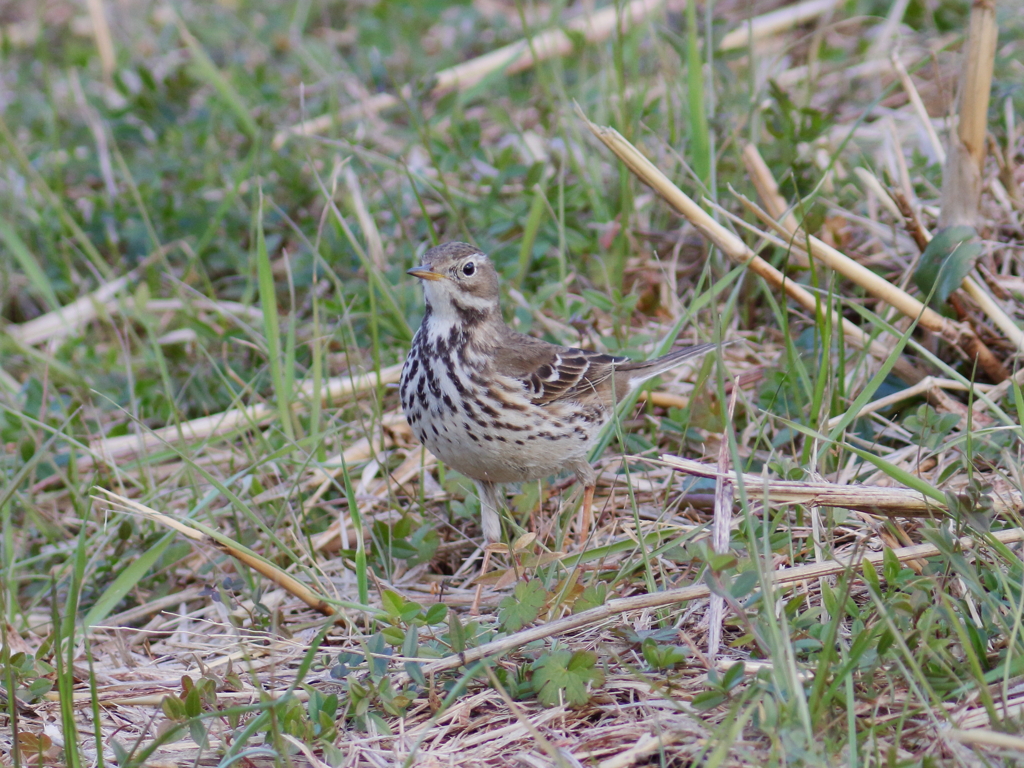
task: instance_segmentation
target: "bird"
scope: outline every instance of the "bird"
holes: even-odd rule
[[[514,331],[503,320],[499,300],[499,278],[493,262],[482,250],[463,242],[447,242],[426,250],[419,264],[406,272],[422,281],[426,310],[402,369],[399,388],[401,404],[407,421],[420,442],[443,463],[474,481],[481,507],[481,527],[486,542],[493,544],[501,539],[498,485],[541,479],[571,470],[585,491],[577,535],[583,541],[589,531],[596,474],[587,457],[603,425],[612,417],[616,404],[644,382],[717,347],[710,343],[676,349],[646,362],[552,343]]]

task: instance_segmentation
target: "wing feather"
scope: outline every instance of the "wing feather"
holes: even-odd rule
[[[495,358],[496,373],[520,381],[528,398],[534,405],[543,405],[562,400],[572,400],[596,391],[614,373],[615,365],[626,362],[628,358],[615,356],[574,348],[561,347],[538,339],[516,333],[514,338],[509,339],[497,351]]]

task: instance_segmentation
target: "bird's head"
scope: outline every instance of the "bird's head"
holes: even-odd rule
[[[488,256],[473,246],[459,242],[448,242],[430,249],[423,254],[421,265],[408,270],[408,274],[423,280],[426,301],[432,311],[442,318],[470,324],[500,315],[498,304],[498,275]]]

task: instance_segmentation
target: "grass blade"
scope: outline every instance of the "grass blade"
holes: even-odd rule
[[[168,6],[168,10],[174,14],[174,20],[181,36],[193,57],[194,67],[197,76],[216,90],[233,114],[239,126],[251,140],[255,141],[259,134],[259,129],[249,109],[240,95],[223,73],[219,70],[200,43],[192,34],[179,16]]]
[[[61,305],[51,284],[42,267],[13,227],[4,217],[0,217],[0,237],[11,252],[34,288],[45,301],[48,309],[52,311],[59,309]]]
[[[259,202],[256,214],[256,232],[257,236],[256,259],[260,300],[264,321],[264,331],[273,385],[282,429],[290,442],[294,440],[295,433],[292,421],[290,377],[285,375],[282,365],[281,333],[273,271],[266,245],[263,222],[263,195],[261,190],[259,194]]]

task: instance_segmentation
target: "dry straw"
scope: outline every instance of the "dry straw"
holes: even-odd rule
[[[139,434],[93,440],[90,444],[91,453],[107,462],[133,455],[142,455],[178,442],[193,443],[232,433],[238,430],[254,428],[274,418],[279,413],[274,405],[260,404],[237,408],[217,414]],[[300,386],[300,397],[308,398],[318,394],[325,402],[346,398],[381,385],[397,383],[400,377],[401,364],[381,369],[380,376],[373,373],[332,378],[324,382],[319,393],[314,393],[310,382]]]
[[[708,586],[698,584],[681,588],[610,600],[601,606],[556,620],[537,625],[492,642],[423,665],[423,671],[427,676],[460,667],[491,656],[503,654],[539,640],[605,621],[626,613],[675,605],[711,596]],[[340,621],[346,620],[326,599],[274,565],[222,535],[159,513],[140,503],[101,488],[96,488],[103,496],[93,497],[123,511],[142,515],[173,529],[194,540],[208,543],[257,571],[317,611]],[[811,488],[807,485],[772,481],[767,484],[759,476],[744,477],[749,486],[765,485],[769,492],[788,497],[786,503],[804,503],[813,499],[826,500],[831,507],[854,503],[853,509],[868,506],[891,509],[898,503],[908,510],[916,501],[891,489],[872,489],[857,497],[852,495],[864,490],[839,486]],[[771,585],[778,587],[858,570],[866,563],[876,567],[883,562],[884,552],[865,554],[855,552],[852,556],[770,572]],[[892,549],[891,553],[899,562],[918,560],[939,555],[939,549],[930,543]],[[718,477],[718,470],[666,455],[662,460],[667,464],[686,471]],[[1024,540],[1024,528],[1014,528],[991,534],[996,541],[1007,544]],[[957,543],[965,550],[975,549],[979,543],[970,537],[961,537]],[[1012,504],[1021,505],[1018,497]]]
[[[625,29],[644,21],[662,9],[683,6],[681,0],[633,0],[624,6],[613,4],[592,13],[588,12],[564,22],[564,28],[551,28],[436,73],[430,93],[435,98],[453,91],[466,91],[500,70],[508,75],[524,71],[545,60],[570,55],[576,48],[575,36],[581,36],[589,44],[605,41],[619,28]],[[749,39],[758,40],[802,24],[830,11],[838,4],[838,0],[808,0],[751,19],[726,36],[721,43],[722,50],[744,47]],[[388,93],[380,93],[331,114],[322,115],[280,130],[273,136],[272,149],[279,150],[292,136],[311,136],[321,134],[335,124],[374,114],[397,106],[413,97],[412,85],[406,85],[398,96]]]
[[[428,676],[469,664],[491,656],[503,654],[533,642],[612,619],[625,613],[671,606],[711,596],[710,588],[699,584],[680,588],[610,600],[601,606],[556,620],[544,623],[449,657],[423,665],[423,673]],[[772,586],[778,587],[859,570],[866,563],[876,567],[883,562],[884,552],[877,552],[861,556],[858,552],[849,557],[774,571],[769,575]],[[892,549],[890,555],[903,562],[937,556],[942,553],[932,543]],[[1003,544],[1024,541],[1024,528],[1014,528],[991,534],[993,538]],[[979,544],[975,539],[967,536],[958,539],[958,545],[965,550],[974,550]]]
[[[568,21],[564,29],[549,29],[437,73],[430,94],[435,97],[454,91],[464,91],[478,84],[491,74],[500,71],[511,74],[523,71],[546,59],[567,55],[574,50],[575,43],[571,34],[582,34],[586,41],[592,43],[607,39],[620,25],[627,27],[641,22],[663,7],[663,0],[634,0],[623,7],[613,5]],[[383,93],[345,108],[334,114],[323,115],[284,129],[275,134],[272,143],[273,150],[280,149],[293,135],[316,135],[330,128],[333,124],[391,108],[411,98],[413,94],[412,85],[406,85],[399,96]]]
[[[121,511],[142,515],[178,532],[194,541],[207,544],[234,558],[301,600],[306,605],[326,616],[336,616],[339,612],[326,599],[289,574],[247,548],[240,545],[218,532],[208,529],[193,521],[186,523],[158,512],[138,502],[97,486],[95,490],[104,495],[91,497],[98,502],[104,502]],[[346,621],[345,617],[339,617],[339,621]]]
[[[908,488],[836,484],[819,482],[781,481],[756,475],[725,472],[705,464],[671,455],[662,455],[661,463],[687,474],[735,483],[741,481],[752,495],[774,505],[793,504],[816,507],[837,507],[889,517],[940,517],[948,512],[946,505],[925,497],[918,491]],[[998,516],[1008,517],[1024,512],[1024,502],[1020,493],[1016,489],[990,495],[993,512]]]
[[[916,320],[922,328],[937,334],[964,353],[968,359],[976,359],[988,375],[997,382],[1005,380],[1009,374],[1002,364],[969,326],[944,317],[899,287],[812,235],[808,235],[795,226],[796,222],[780,197],[764,200],[770,209],[765,212],[745,200],[744,205],[761,218],[762,222],[790,240],[793,244],[806,250],[815,258],[859,285],[872,295],[893,307],[909,318]],[[754,146],[748,144],[743,155],[748,172],[754,177],[772,175]],[[766,181],[757,182],[764,186]]]
[[[806,23],[831,11],[839,4],[838,0],[809,0],[784,6],[743,23],[723,37],[719,47],[722,52],[746,47],[750,43],[755,44],[765,39]]]
[[[977,0],[972,7],[960,87],[959,119],[956,134],[952,136],[943,178],[940,226],[962,225],[976,226],[981,192],[987,130],[987,114],[998,31],[995,21],[995,3],[991,0]]]
[[[789,279],[781,272],[756,254],[739,238],[716,221],[685,194],[627,140],[612,128],[593,124],[577,106],[577,112],[591,130],[637,177],[660,195],[724,253],[735,262],[745,265],[777,289],[784,290],[788,296],[809,312],[815,313],[819,307],[819,300],[804,287]],[[842,330],[846,338],[855,346],[866,351],[878,360],[885,361],[892,353],[884,344],[870,337],[857,325],[844,318],[838,312],[833,314],[833,323]],[[893,367],[894,372],[909,383],[924,377],[905,361],[897,358]]]

